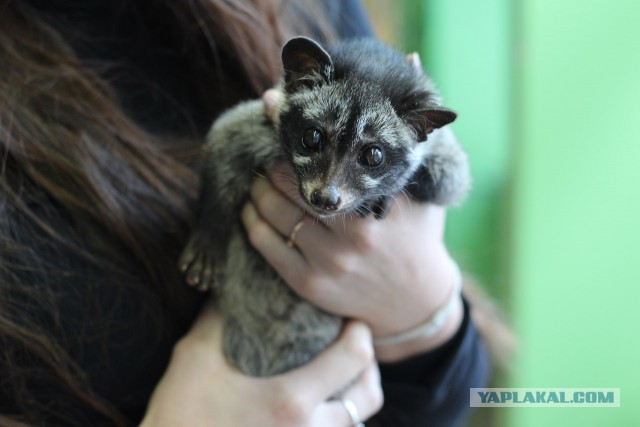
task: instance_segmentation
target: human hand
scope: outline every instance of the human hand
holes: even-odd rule
[[[186,426],[194,427],[214,425],[218,427],[234,426],[295,427],[352,426],[350,415],[339,401],[328,401],[329,397],[344,389],[355,380],[342,396],[353,402],[363,420],[377,412],[382,407],[382,394],[377,366],[374,360],[370,330],[361,322],[348,322],[338,340],[306,365],[283,374],[267,378],[256,378],[247,376],[228,365],[222,353],[222,319],[211,303],[206,306],[190,331],[175,347],[169,366],[153,394],[141,427]]]
[[[405,331],[424,322],[449,298],[458,275],[457,268],[450,256],[443,241],[445,218],[444,208],[429,204],[415,203],[402,195],[395,201],[387,217],[381,221],[368,217],[347,216],[324,222],[307,217],[296,233],[294,246],[287,245],[287,238],[303,216],[302,202],[291,170],[282,166],[268,175],[272,183],[264,179],[257,180],[251,191],[251,201],[243,208],[243,220],[252,244],[296,292],[318,306],[336,315],[363,320],[371,327],[374,336],[384,337]],[[441,331],[429,340],[415,340],[404,345],[376,348],[378,360],[391,361],[434,348],[445,341],[455,333],[462,319],[462,304],[459,298],[454,311]]]
[[[274,123],[277,124],[279,119],[278,115],[278,111],[279,103],[282,98],[282,93],[278,89],[274,88],[270,88],[263,93],[262,98],[263,103],[266,116]]]

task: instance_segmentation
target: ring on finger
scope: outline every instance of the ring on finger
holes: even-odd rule
[[[351,400],[347,399],[342,399],[341,402],[346,411],[351,419],[352,425],[354,427],[365,427],[365,425],[360,419],[357,409],[355,405]]]
[[[302,217],[296,224],[292,230],[287,241],[287,246],[291,248],[295,246],[295,241],[297,234],[303,226],[305,222],[306,216],[307,215],[303,215]]]

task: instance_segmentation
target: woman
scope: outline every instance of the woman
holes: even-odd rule
[[[271,379],[248,378],[226,366],[220,352],[220,322],[213,304],[205,304],[207,297],[185,286],[176,261],[192,220],[197,192],[197,151],[209,124],[222,111],[243,99],[258,97],[278,79],[278,49],[291,34],[305,33],[324,39],[372,34],[359,5],[353,1],[299,2],[157,1],[9,0],[0,7],[0,143],[3,147],[0,174],[0,425],[124,425],[345,426],[370,418],[366,425],[452,425],[459,422],[467,406],[468,387],[482,385],[487,373],[487,360],[463,299],[453,297],[452,311],[435,336],[412,338],[375,346],[372,337],[396,337],[431,318],[452,295],[457,270],[443,243],[444,210],[399,199],[385,221],[350,219],[344,228],[309,224],[301,228],[285,220],[297,205],[283,196],[292,192],[277,171],[256,183],[241,218],[254,245],[271,262],[294,290],[327,310],[351,318],[339,340],[308,365]],[[326,399],[353,382],[342,402]]]

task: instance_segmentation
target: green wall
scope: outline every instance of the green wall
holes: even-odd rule
[[[640,0],[484,0],[433,0],[420,3],[424,12],[423,55],[428,68],[436,78],[448,104],[461,113],[454,128],[471,155],[476,184],[472,198],[460,209],[451,212],[446,238],[461,263],[483,280],[507,307],[521,340],[521,351],[507,385],[515,387],[613,387],[621,389],[621,408],[516,408],[495,410],[502,426],[640,426],[640,208]]]
[[[434,78],[445,100],[445,104],[460,114],[453,126],[459,138],[469,153],[474,179],[473,190],[470,197],[460,209],[451,209],[448,217],[447,240],[450,248],[464,269],[479,279],[497,298],[504,298],[507,292],[505,285],[508,281],[508,255],[505,251],[503,226],[507,220],[504,216],[512,132],[510,104],[511,84],[510,55],[511,37],[509,24],[511,11],[507,0],[462,1],[456,0],[435,0],[426,2],[413,2],[421,5],[424,25],[422,32],[423,37],[422,54],[427,70]]]
[[[513,259],[513,308],[524,346],[513,384],[518,386],[535,385],[570,387],[620,387],[622,407],[618,409],[509,410],[510,425],[526,427],[539,425],[640,426],[640,169],[640,2],[633,0],[594,1],[522,1],[517,16],[520,43],[516,65],[519,123],[516,135],[515,180],[512,207],[514,222],[511,241],[515,255]]]

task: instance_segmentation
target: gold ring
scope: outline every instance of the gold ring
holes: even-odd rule
[[[297,234],[304,224],[305,220],[305,215],[303,215],[303,217],[296,224],[291,232],[289,237],[287,241],[287,246],[291,248],[291,247],[295,246],[295,239]]]

